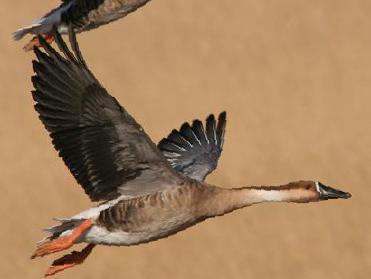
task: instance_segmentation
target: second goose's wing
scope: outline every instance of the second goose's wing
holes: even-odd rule
[[[192,126],[188,123],[184,123],[179,130],[173,130],[168,137],[161,140],[158,146],[173,168],[189,177],[199,181],[203,181],[209,173],[210,173],[217,167],[217,163],[222,151],[226,122],[226,113],[222,111],[216,122],[214,115],[210,115],[206,121],[206,128],[200,120],[194,120]]]
[[[36,75],[31,79],[36,90],[32,92],[36,103],[35,108],[43,124],[50,134],[54,146],[78,182],[93,201],[112,199],[122,194],[132,196],[144,195],[170,187],[180,183],[182,179],[170,166],[156,146],[142,128],[128,113],[100,84],[87,67],[79,50],[74,33],[70,27],[70,39],[74,53],[71,52],[63,41],[59,33],[55,32],[56,41],[64,56],[61,55],[41,38],[39,38],[46,52],[35,49],[38,61],[32,61]]]
[[[71,5],[61,15],[61,20],[66,24],[71,23],[76,31],[86,31],[119,19],[136,10],[146,4],[150,0],[64,0],[65,5]]]

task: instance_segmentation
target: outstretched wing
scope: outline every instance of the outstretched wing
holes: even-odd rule
[[[210,115],[206,121],[206,128],[200,120],[194,120],[192,126],[188,123],[184,123],[179,130],[173,130],[168,137],[163,139],[159,142],[158,147],[162,152],[173,168],[189,177],[199,181],[203,181],[207,175],[213,171],[217,167],[217,163],[222,151],[223,146],[226,122],[226,112],[222,112],[216,122],[214,115]]]
[[[55,51],[43,38],[39,37],[41,43],[46,52],[34,48],[38,61],[33,61],[33,65],[36,75],[31,78],[35,89],[32,93],[36,103],[35,108],[43,124],[50,134],[54,146],[78,182],[93,201],[113,199],[122,194],[132,196],[148,194],[181,183],[181,178],[170,166],[161,153],[140,126],[117,101],[100,84],[87,67],[79,50],[74,33],[70,26],[69,31],[71,44],[74,54],[68,49],[58,32],[54,31],[57,44],[64,56]]]

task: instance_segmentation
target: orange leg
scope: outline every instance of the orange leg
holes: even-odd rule
[[[64,250],[70,248],[81,235],[93,225],[92,221],[88,219],[83,221],[80,225],[75,228],[70,235],[57,238],[53,240],[43,243],[39,246],[31,257],[31,259],[33,259],[37,257],[42,257],[46,255]]]
[[[32,40],[27,44],[23,47],[23,50],[27,52],[33,50],[34,46],[39,47],[41,47],[41,45],[39,41],[37,36],[34,36]],[[49,44],[53,42],[54,41],[54,37],[50,34],[42,34],[43,37]]]
[[[92,250],[95,246],[95,244],[88,244],[83,250],[79,252],[75,251],[56,260],[55,260],[45,273],[45,277],[54,275],[55,274],[66,269],[71,268],[84,262],[84,260],[88,257]]]

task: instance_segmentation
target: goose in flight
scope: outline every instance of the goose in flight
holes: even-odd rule
[[[77,181],[83,188],[91,200],[99,203],[71,218],[57,219],[60,223],[45,230],[51,234],[38,244],[32,258],[40,257],[65,250],[78,243],[88,244],[82,251],[74,251],[54,261],[45,274],[47,276],[82,263],[97,244],[106,245],[127,246],[145,243],[169,236],[211,217],[220,216],[238,209],[263,202],[288,202],[303,203],[350,197],[349,193],[334,189],[316,181],[298,181],[279,186],[255,186],[227,189],[205,183],[204,178],[215,168],[222,149],[226,120],[226,116],[223,112],[216,121],[212,115],[207,120],[205,125],[197,120],[191,125],[187,123],[182,126],[179,131],[174,130],[156,146],[142,128],[117,100],[108,93],[88,68],[82,56],[72,27],[69,27],[70,49],[55,29],[53,35],[61,52],[57,51],[39,35],[40,43],[44,51],[34,47],[37,60],[33,61],[34,74],[32,81],[35,89],[32,94],[39,117],[52,138],[52,143]]]
[[[150,0],[61,0],[62,2],[59,6],[35,21],[30,25],[19,29],[13,34],[14,40],[19,40],[27,34],[34,34],[35,36],[23,49],[27,51],[32,50],[33,46],[39,46],[37,35],[42,35],[48,42],[52,42],[53,40],[52,32],[53,26],[57,26],[59,33],[67,33],[68,25],[71,24],[76,32],[81,32],[90,30],[121,18],[134,11],[146,4]]]

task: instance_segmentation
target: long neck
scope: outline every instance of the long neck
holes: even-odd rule
[[[318,194],[309,187],[312,182],[301,181],[297,182],[292,182],[288,184],[279,186],[255,186],[231,189],[224,189],[216,187],[212,195],[208,198],[206,202],[200,206],[200,210],[208,216],[213,216],[222,215],[231,211],[258,203],[269,202],[294,202],[299,203],[315,201],[318,199]]]

